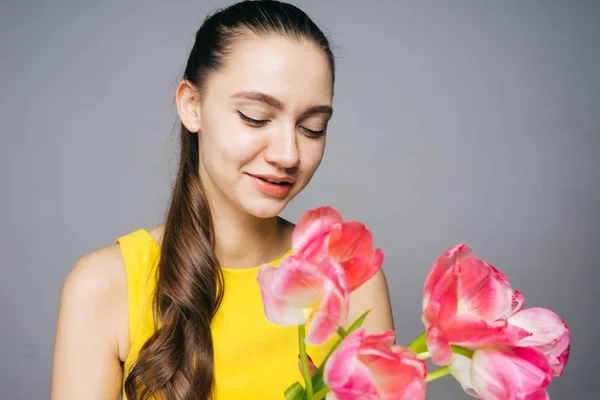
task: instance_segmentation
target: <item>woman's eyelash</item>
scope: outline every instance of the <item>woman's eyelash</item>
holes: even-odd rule
[[[302,129],[306,131],[309,134],[315,136],[320,136],[325,134],[325,129],[318,131],[317,131],[302,127]]]
[[[241,119],[248,123],[261,126],[264,125],[270,121],[266,120],[257,120],[249,117],[238,110],[236,110],[238,113]]]
[[[251,118],[246,115],[240,111],[236,110],[242,120],[252,125],[257,126],[262,126],[266,125],[269,121],[270,120],[259,120]],[[300,127],[308,134],[314,136],[319,136],[324,135],[326,130],[325,129],[318,131],[312,130],[304,127]]]

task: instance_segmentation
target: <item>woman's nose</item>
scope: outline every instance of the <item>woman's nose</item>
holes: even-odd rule
[[[265,161],[282,169],[287,169],[297,167],[300,162],[300,158],[297,140],[297,135],[295,130],[290,129],[283,132],[280,131],[273,135],[268,147],[265,152]]]

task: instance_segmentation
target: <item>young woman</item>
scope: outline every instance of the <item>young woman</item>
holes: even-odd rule
[[[323,156],[328,122],[331,117],[334,80],[334,59],[326,37],[304,12],[291,5],[274,1],[242,1],[208,17],[198,31],[183,78],[176,91],[176,102],[181,125],[181,152],[178,174],[164,225],[149,230],[141,229],[120,237],[115,245],[87,254],[77,262],[64,283],[58,320],[51,394],[52,400],[117,399],[122,395],[129,400],[154,399],[281,399],[287,386],[302,379],[298,367],[297,327],[280,327],[266,320],[256,276],[260,265],[269,262],[276,264],[290,251],[294,225],[278,216],[288,203],[309,183]],[[364,327],[374,332],[394,329],[384,273],[379,273],[351,295],[350,323],[367,309],[372,309]],[[334,341],[319,347],[309,347],[309,354],[318,365]]]

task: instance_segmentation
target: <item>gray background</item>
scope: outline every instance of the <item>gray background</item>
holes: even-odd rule
[[[433,260],[446,248],[463,241],[507,274],[513,285],[524,293],[529,306],[545,306],[561,314],[572,330],[572,355],[564,375],[549,386],[552,399],[595,399],[599,362],[600,302],[594,298],[600,284],[597,252],[600,235],[600,3],[591,1],[296,1],[331,35],[338,58],[337,89],[325,160],[311,184],[284,214],[294,220],[306,209],[331,203],[347,218],[365,220],[386,253],[385,270],[389,279],[399,342],[406,344],[421,331],[420,316],[421,287]],[[112,243],[121,234],[160,223],[169,192],[175,160],[176,117],[173,96],[196,30],[207,12],[230,1],[13,1],[0,4],[0,257],[0,398],[6,400],[48,398],[56,314],[62,282],[74,262],[85,253]],[[429,385],[428,399],[468,399],[450,376]]]

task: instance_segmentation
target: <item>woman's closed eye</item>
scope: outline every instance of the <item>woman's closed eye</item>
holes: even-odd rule
[[[322,136],[326,134],[326,130],[325,128],[321,130],[312,130],[305,127],[301,127],[301,128],[308,136],[317,137]]]
[[[240,118],[247,124],[253,127],[262,127],[268,124],[271,120],[264,120],[252,118],[238,110],[236,110]],[[324,128],[320,130],[316,130],[301,126],[301,128],[306,135],[313,137],[318,137],[326,134],[326,129]]]
[[[259,127],[266,125],[269,121],[270,120],[262,120],[254,119],[246,115],[240,111],[236,110],[242,120],[252,126]]]

